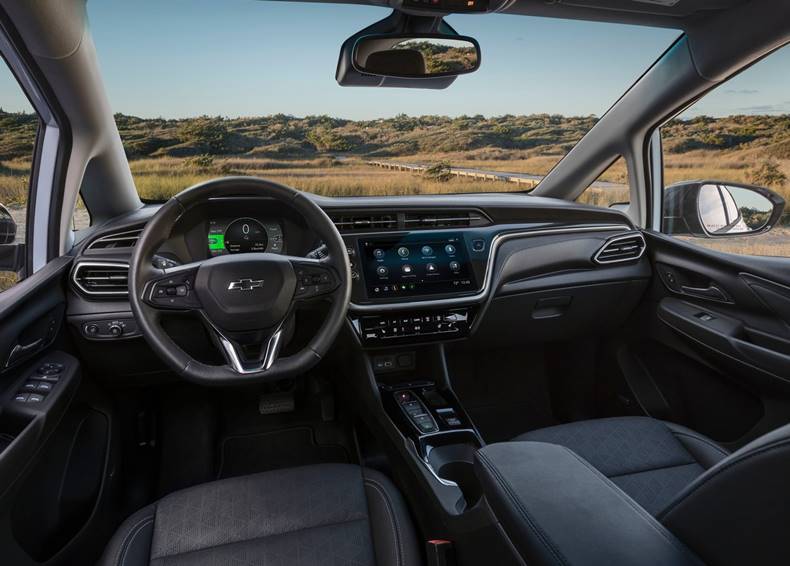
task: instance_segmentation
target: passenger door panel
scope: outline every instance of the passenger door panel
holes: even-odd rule
[[[710,406],[729,396],[733,408],[729,418],[744,421],[730,430],[739,430],[738,438],[718,439],[738,445],[774,427],[786,423],[790,415],[790,266],[787,259],[724,254],[695,245],[677,238],[646,231],[647,246],[657,277],[645,299],[641,313],[649,315],[650,324],[644,325],[650,343],[662,351],[667,365],[674,363],[679,374],[672,379],[693,380],[703,373],[719,382],[700,389],[709,399],[675,399],[675,405],[698,406],[693,411],[704,421],[715,413],[722,419],[721,413]],[[750,396],[762,405],[760,414],[747,409]],[[673,415],[673,411],[654,402],[657,412]],[[650,376],[650,363],[638,366]],[[723,430],[727,428],[709,422],[711,429]],[[654,396],[663,402],[669,395]]]

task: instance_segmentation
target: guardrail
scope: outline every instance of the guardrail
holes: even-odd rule
[[[500,181],[514,183],[531,188],[535,186],[542,180],[542,176],[523,174],[502,173],[491,171],[485,171],[462,168],[450,167],[447,172],[453,176],[470,178],[488,181]],[[391,170],[421,173],[427,170],[429,166],[418,164],[411,164],[381,161],[366,161],[367,165],[378,167]]]

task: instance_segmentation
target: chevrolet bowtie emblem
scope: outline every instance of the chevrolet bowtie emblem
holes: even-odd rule
[[[237,281],[231,281],[228,286],[228,291],[250,291],[259,288],[263,287],[264,280],[241,279]]]

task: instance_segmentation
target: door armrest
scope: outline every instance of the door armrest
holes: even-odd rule
[[[511,442],[489,445],[477,452],[475,468],[489,506],[526,563],[569,566],[580,565],[702,565],[701,561],[681,542],[652,516],[588,463],[571,451],[558,445],[534,442]]]

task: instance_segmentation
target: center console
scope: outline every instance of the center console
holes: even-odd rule
[[[390,384],[379,382],[380,395],[385,412],[396,425],[403,436],[410,439],[414,444],[417,455],[421,462],[442,485],[457,488],[460,494],[456,502],[456,512],[460,513],[475,505],[480,498],[481,490],[474,472],[474,454],[483,444],[472,422],[466,414],[452,390],[434,382],[425,380]]]

